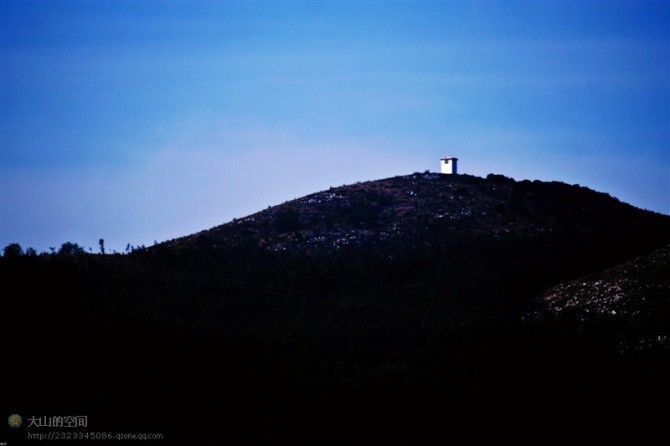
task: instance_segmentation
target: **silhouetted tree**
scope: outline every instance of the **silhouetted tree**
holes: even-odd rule
[[[100,252],[103,256],[105,254],[104,239],[100,238],[99,241]]]
[[[19,243],[11,243],[4,248],[4,257],[9,258],[17,257],[23,255],[23,251]]]
[[[32,247],[26,248],[25,255],[33,257],[37,255],[37,251]]]
[[[85,249],[76,243],[70,242],[64,242],[61,246],[58,252],[59,255],[70,255],[81,254],[85,253]]]

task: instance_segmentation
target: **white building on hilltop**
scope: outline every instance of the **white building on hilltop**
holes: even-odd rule
[[[457,164],[458,158],[452,157],[442,157],[440,160],[441,174],[457,174]]]

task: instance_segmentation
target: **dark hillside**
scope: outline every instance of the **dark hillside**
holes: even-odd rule
[[[670,247],[665,247],[603,271],[552,287],[538,298],[532,311],[525,316],[522,345],[533,359],[517,379],[540,390],[538,395],[570,409],[571,422],[577,431],[601,430],[597,442],[617,444],[667,444],[667,438],[660,432],[669,412],[657,403],[670,398],[670,313]],[[598,420],[599,428],[592,425],[594,418]]]
[[[604,268],[649,251],[670,241],[670,218],[632,207],[604,194],[581,187],[557,183],[515,181],[500,175],[490,175],[486,179],[465,175],[416,174],[336,188],[297,199],[215,228],[163,244],[134,255],[143,262],[172,266],[258,284],[299,289],[320,295],[345,297],[370,303],[378,298],[385,303],[407,304],[409,296],[422,296],[411,300],[413,306],[426,305],[426,311],[434,312],[436,308],[454,314],[480,312],[487,317],[517,319],[520,307],[548,286]]]
[[[528,321],[546,326],[557,325],[564,330],[569,327],[576,333],[596,333],[614,335],[609,341],[609,347],[622,353],[633,354],[637,351],[652,351],[670,349],[670,255],[670,245],[648,254],[641,256],[612,268],[553,287],[541,296],[536,303],[536,309],[527,316]],[[606,326],[608,330],[602,330],[601,326]]]
[[[520,182],[492,174],[486,179],[463,175],[417,174],[335,188],[300,198],[218,227],[126,255],[46,255],[0,259],[5,287],[24,291],[10,299],[1,320],[5,338],[18,339],[32,354],[24,361],[11,351],[14,375],[32,384],[10,388],[5,399],[12,412],[31,414],[89,413],[91,429],[164,433],[174,442],[201,444],[465,444],[563,444],[579,439],[579,443],[649,443],[661,433],[660,414],[639,408],[647,400],[634,392],[644,378],[644,389],[670,397],[661,374],[668,370],[668,349],[627,349],[640,355],[623,354],[611,344],[621,325],[602,323],[592,330],[573,324],[575,318],[551,318],[553,304],[565,306],[572,298],[549,299],[546,307],[538,307],[537,296],[554,285],[608,268],[670,244],[670,217],[637,209],[601,193],[560,183]],[[657,312],[637,313],[634,325],[656,324],[653,336],[661,336],[667,308],[659,304]],[[587,423],[592,412],[604,415],[605,424]],[[636,276],[641,281],[662,276],[661,272]],[[521,318],[533,310],[542,316]]]

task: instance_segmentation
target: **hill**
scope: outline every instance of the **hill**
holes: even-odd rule
[[[564,330],[570,327],[576,332],[584,332],[599,333],[602,338],[607,334],[612,335],[609,347],[623,353],[652,351],[670,349],[670,322],[667,317],[670,313],[670,245],[651,253],[600,272],[552,287],[539,298],[536,304],[537,308],[528,316],[528,320],[536,323],[561,325]]]
[[[416,174],[334,188],[306,196],[211,229],[167,243],[170,247],[208,247],[253,246],[272,251],[297,251],[310,254],[329,253],[344,249],[376,250],[395,249],[397,244],[419,244],[425,246],[439,246],[458,236],[481,235],[499,237],[515,236],[530,239],[553,237],[579,237],[599,241],[605,238],[638,232],[644,227],[653,226],[653,235],[667,228],[667,217],[634,208],[607,195],[576,185],[572,186],[559,182],[523,181],[517,182],[504,176],[491,174],[486,179],[467,175],[444,175],[433,173]],[[644,236],[640,232],[635,238]]]
[[[544,443],[572,441],[579,433],[581,442],[622,441],[648,442],[661,432],[653,427],[658,415],[643,409],[648,400],[636,393],[642,380],[646,390],[670,396],[662,374],[670,371],[666,349],[650,349],[635,357],[611,347],[618,326],[598,323],[585,331],[566,318],[552,318],[552,302],[562,306],[570,297],[537,302],[546,290],[646,254],[670,243],[670,217],[630,207],[603,193],[561,183],[517,181],[498,175],[483,177],[415,174],[335,188],[294,200],[220,226],[125,255],[51,255],[2,258],[0,264],[7,289],[25,290],[10,301],[2,322],[5,338],[21,339],[34,355],[22,361],[13,353],[14,372],[32,385],[10,390],[5,398],[13,413],[87,412],[101,430],[163,432],[174,442],[217,444],[340,443]],[[608,416],[606,425],[588,423],[589,410]],[[45,364],[49,365],[50,380],[43,380]],[[183,422],[185,413],[199,425]]]
[[[551,285],[611,266],[659,247],[670,240],[670,217],[634,208],[611,197],[576,185],[535,181],[515,181],[501,175],[490,175],[486,178],[463,175],[416,174],[334,188],[284,203],[241,219],[135,253],[133,257],[146,263],[174,267],[240,282],[306,292],[329,299],[338,298],[378,305],[411,305],[412,309],[468,319],[474,317],[516,321],[530,300]]]
[[[669,316],[670,312],[670,246],[665,246],[650,253],[601,271],[551,287],[535,300],[532,311],[525,315],[523,335],[526,353],[533,358],[530,375],[523,379],[526,384],[533,383],[543,397],[552,400],[556,405],[570,408],[570,423],[576,437],[597,444],[663,444],[666,440],[658,429],[667,413],[656,405],[657,398],[667,399],[670,395],[670,385],[666,378],[670,372]],[[594,418],[598,419],[601,432],[593,425]],[[592,438],[580,436],[578,432],[591,433]]]

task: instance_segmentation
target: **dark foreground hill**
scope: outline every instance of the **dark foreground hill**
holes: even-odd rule
[[[122,256],[77,255],[3,258],[1,264],[6,288],[24,290],[9,301],[2,320],[4,339],[17,339],[30,355],[22,361],[14,350],[7,350],[15,373],[26,385],[12,387],[5,398],[9,413],[45,415],[89,414],[90,430],[161,433],[174,442],[226,444],[365,444],[650,443],[663,436],[666,414],[656,411],[650,400],[670,397],[667,381],[670,365],[667,348],[618,348],[622,325],[607,322],[578,326],[579,317],[549,317],[572,298],[557,298],[538,308],[537,297],[552,286],[609,268],[670,244],[670,217],[637,209],[602,193],[560,183],[519,182],[500,176],[478,177],[417,174],[337,188],[307,196],[206,231]],[[663,336],[668,306],[657,305],[655,312],[620,315],[637,326],[654,323],[654,336]],[[645,288],[644,282],[663,275],[667,265],[657,273],[637,276],[639,293],[654,293],[655,302],[667,299],[667,289]],[[597,299],[588,287],[578,296],[584,309]]]
[[[609,348],[623,354],[646,353],[650,352],[662,354],[670,349],[670,246],[666,246],[651,253],[597,273],[558,285],[550,289],[538,299],[536,309],[526,316],[526,321],[547,327],[554,325],[565,331],[571,329],[574,333],[598,334],[601,348],[608,344]]]

